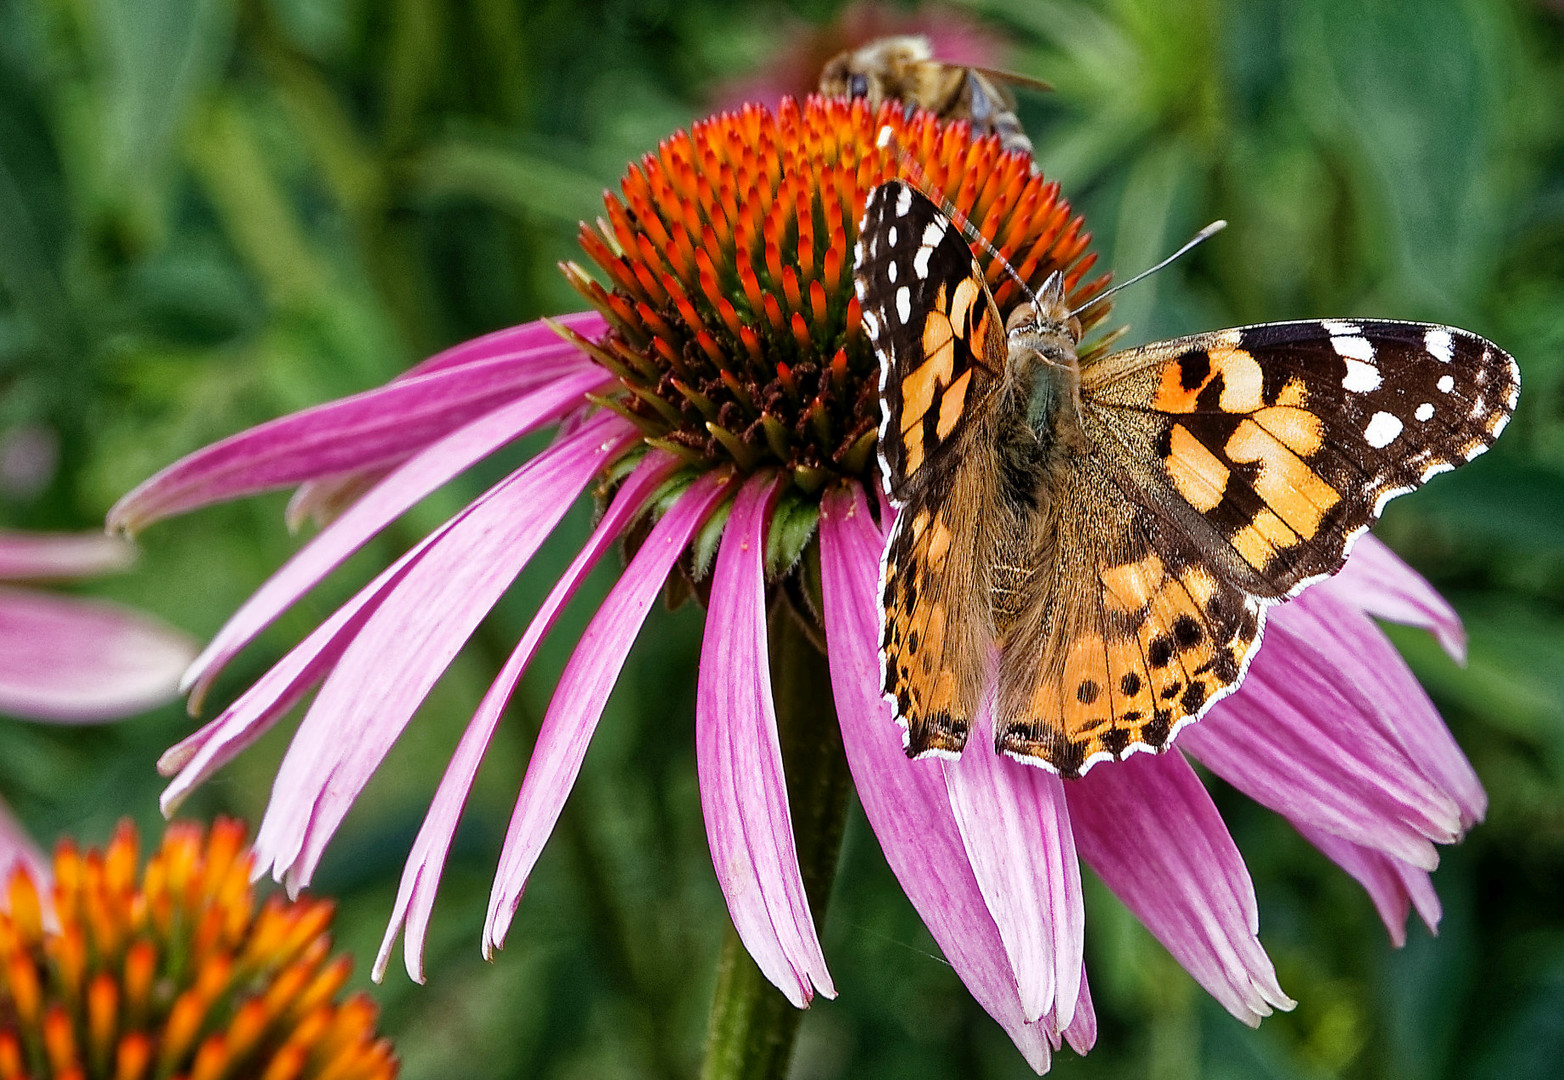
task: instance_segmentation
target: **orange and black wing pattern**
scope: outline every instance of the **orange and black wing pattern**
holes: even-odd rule
[[[920,476],[931,473],[943,449],[954,444],[966,423],[984,407],[1003,369],[1007,350],[1005,329],[973,255],[960,232],[930,199],[903,181],[892,180],[876,188],[868,198],[855,253],[855,283],[865,329],[881,361],[881,421],[879,445],[888,495],[903,503]]]
[[[1090,436],[1133,471],[1143,499],[1162,502],[1178,513],[1214,567],[1237,584],[1267,599],[1284,598],[1341,567],[1352,542],[1377,518],[1389,500],[1486,451],[1506,424],[1519,396],[1519,371],[1510,355],[1476,334],[1441,325],[1373,320],[1313,320],[1259,325],[1169,341],[1106,357],[1082,370],[1083,418]]]

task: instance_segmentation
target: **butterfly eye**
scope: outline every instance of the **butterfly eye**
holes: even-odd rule
[[[868,96],[868,80],[866,75],[860,74],[854,74],[849,81],[849,96],[854,99],[862,98]]]

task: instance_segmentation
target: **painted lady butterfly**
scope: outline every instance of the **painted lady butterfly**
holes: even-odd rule
[[[1239,685],[1260,641],[1265,609],[1341,568],[1350,547],[1392,498],[1485,451],[1517,405],[1520,372],[1507,352],[1464,330],[1420,323],[1349,319],[1272,323],[1185,337],[1078,361],[1079,323],[1068,310],[1058,275],[1004,323],[966,240],[943,212],[907,182],[889,181],[871,193],[860,228],[854,275],[865,327],[881,360],[881,470],[897,514],[883,561],[884,691],[905,727],[909,756],[960,753],[984,693],[996,681],[996,750],[1075,778],[1100,760],[1166,747],[1179,729]]]

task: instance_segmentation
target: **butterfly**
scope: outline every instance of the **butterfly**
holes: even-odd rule
[[[886,100],[899,100],[909,107],[929,110],[945,120],[970,120],[977,134],[998,134],[1003,151],[1017,151],[1031,157],[1034,149],[1014,111],[1015,103],[1005,84],[1019,85],[1042,91],[1053,89],[1048,83],[1019,74],[935,60],[929,40],[913,34],[879,38],[852,50],[843,51],[831,59],[822,70],[818,91],[828,97],[866,100],[871,109],[876,109]]]
[[[1354,318],[1279,322],[1199,334],[1079,360],[1080,323],[1066,305],[1060,274],[1003,320],[962,232],[929,198],[903,180],[877,187],[868,198],[855,253],[855,283],[865,329],[881,363],[880,467],[887,495],[897,511],[882,563],[884,693],[904,726],[908,756],[960,754],[985,693],[993,692],[995,750],[1073,778],[1100,761],[1167,747],[1177,731],[1238,686],[1258,647],[1266,609],[1341,568],[1351,546],[1391,499],[1484,452],[1500,434],[1518,402],[1519,370],[1510,355],[1482,337],[1449,326]]]

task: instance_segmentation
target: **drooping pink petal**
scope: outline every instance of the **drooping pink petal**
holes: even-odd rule
[[[1456,663],[1465,664],[1467,639],[1465,630],[1457,613],[1431,585],[1381,541],[1370,534],[1362,536],[1354,547],[1351,556],[1338,574],[1312,587],[1304,596],[1328,595],[1378,618],[1429,630]]]
[[[683,493],[655,526],[583,633],[562,674],[544,718],[508,829],[490,898],[483,939],[486,958],[501,946],[538,856],[554,828],[611,691],[649,609],[672,568],[696,532],[730,487],[727,476],[708,472]]]
[[[1198,777],[1176,748],[1160,756],[1141,754],[1090,772],[1065,788],[1080,854],[1110,888],[1206,990],[1239,1020],[1253,1027],[1276,1007],[1290,1009],[1295,1004],[1278,986],[1273,965],[1258,941],[1258,909],[1247,867]]]
[[[1331,643],[1330,652],[1343,661],[1343,678],[1348,678],[1372,707],[1372,718],[1434,787],[1455,801],[1460,813],[1458,831],[1463,832],[1484,816],[1488,798],[1476,773],[1407,664],[1379,627],[1353,604],[1342,602],[1332,593],[1305,594],[1282,611],[1283,625],[1305,639]]]
[[[61,723],[91,723],[127,717],[162,704],[175,698],[178,674],[195,650],[191,638],[147,616],[113,604],[11,588],[0,588],[0,714]]]
[[[38,888],[40,895],[46,896],[52,877],[48,860],[4,802],[0,799],[0,911],[7,906],[8,884],[15,870],[21,868],[27,871]]]
[[[459,820],[480,764],[517,684],[539,645],[577,589],[621,532],[644,508],[647,500],[678,465],[678,459],[664,451],[654,450],[647,454],[620,486],[610,506],[590,538],[549,593],[475,712],[450,760],[404,868],[395,906],[371,975],[377,983],[383,978],[397,932],[407,924],[404,960],[410,979],[423,983],[422,956],[434,900]]]
[[[112,530],[135,532],[160,519],[201,506],[303,481],[375,467],[408,454],[487,412],[561,382],[581,394],[605,381],[607,373],[591,364],[572,345],[558,340],[525,353],[437,370],[285,416],[240,433],[179,460],[138,486],[111,509],[107,521]]]
[[[1005,1029],[1030,1065],[1040,1074],[1048,1069],[1058,1036],[1048,1020],[1028,1024],[1008,955],[973,873],[950,804],[939,761],[909,761],[902,750],[900,734],[880,693],[879,616],[876,597],[884,535],[872,520],[862,489],[854,485],[828,492],[821,505],[820,540],[824,618],[832,683],[847,759],[861,803],[890,866],[943,953],[976,1000]],[[1084,975],[1068,1033],[1073,1046],[1089,1046],[1096,1031]]]
[[[268,868],[294,892],[308,883],[332,834],[411,716],[472,633],[594,475],[624,450],[634,431],[626,420],[607,413],[540,453],[460,514],[447,534],[416,563],[349,644],[301,724],[278,773],[271,801],[254,843],[258,873]]]
[[[713,863],[737,933],[763,974],[797,1007],[806,1007],[816,991],[835,997],[804,889],[791,821],[769,673],[764,555],[770,514],[780,488],[780,477],[763,475],[750,479],[739,492],[724,531],[713,574],[698,679],[696,725],[697,764],[703,812]]]
[[[1460,835],[1460,811],[1452,799],[1429,782],[1379,724],[1375,704],[1360,683],[1362,660],[1353,652],[1298,632],[1301,600],[1272,611],[1261,647],[1239,692],[1217,704],[1205,718],[1183,731],[1179,744],[1217,774],[1256,801],[1298,821],[1310,821],[1325,830],[1430,870],[1438,862],[1432,842],[1451,842]]]
[[[135,553],[133,546],[120,539],[97,533],[77,534],[53,534],[0,531],[0,579],[65,579],[91,576],[123,569],[134,561]]]
[[[178,773],[159,799],[164,816],[171,816],[189,793],[254,742],[326,676],[370,616],[405,575],[408,569],[447,533],[452,523],[447,522],[410,549],[350,599],[265,673],[219,715],[159,757],[158,771],[166,776]]]
[[[1294,827],[1323,853],[1361,884],[1368,893],[1395,946],[1404,946],[1406,938],[1405,924],[1409,910],[1414,905],[1431,932],[1436,932],[1441,916],[1441,906],[1428,872],[1375,850],[1358,845],[1295,820]]]
[[[1052,1013],[1061,1027],[1072,1022],[1084,945],[1084,912],[1078,863],[1062,781],[1055,775],[993,753],[992,701],[985,701],[969,740],[970,752],[941,763],[951,806],[974,875],[1007,950],[1018,984],[1024,1014],[1030,1022]]]
[[[253,594],[214,637],[184,676],[183,685],[191,694],[193,708],[198,708],[208,688],[224,666],[268,625],[385,526],[450,479],[500,447],[557,419],[561,412],[574,406],[601,376],[591,373],[559,381],[500,407],[440,439],[410,458],[296,553]]]

